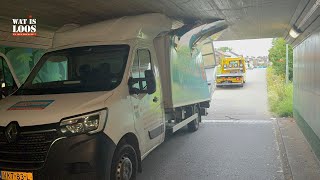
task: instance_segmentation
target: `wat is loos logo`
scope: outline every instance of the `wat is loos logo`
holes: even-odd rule
[[[13,24],[12,31],[12,35],[15,36],[36,36],[36,19],[32,18],[31,14],[30,16],[29,14],[28,18],[22,19],[12,19]]]

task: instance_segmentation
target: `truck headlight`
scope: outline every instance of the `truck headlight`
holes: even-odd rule
[[[243,64],[240,64],[240,67],[243,67]]]
[[[232,66],[232,64],[229,64],[230,69]]]
[[[83,114],[67,118],[64,118],[60,123],[60,130],[63,134],[68,135],[80,134],[87,133],[91,134],[102,131],[103,130],[106,123],[107,115],[107,109],[102,109],[104,110],[100,110]]]
[[[227,66],[228,65],[224,64],[224,68],[227,68]]]

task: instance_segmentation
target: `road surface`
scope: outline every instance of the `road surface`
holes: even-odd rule
[[[239,179],[248,180],[292,179],[292,174],[280,129],[277,122],[273,119],[268,111],[265,73],[265,69],[248,70],[247,77],[247,82],[243,88],[219,88],[215,91],[208,116],[203,118],[203,123],[201,123],[199,130],[193,133],[188,132],[187,129],[182,129],[169,138],[149,155],[143,162],[143,173],[139,174],[137,180],[217,180]],[[317,163],[313,163],[308,170],[312,172],[319,167]],[[311,162],[316,162],[313,154],[310,154],[310,149],[306,148],[309,154],[309,159],[314,160]],[[312,179],[320,177],[317,173],[315,176],[306,176]],[[300,168],[301,164],[297,163],[295,167]],[[303,147],[309,146],[304,141]],[[292,157],[296,156],[293,152]]]
[[[213,100],[211,104],[211,107],[208,111],[208,116],[203,118],[211,120],[214,119],[226,119],[257,120],[270,119],[270,114],[268,110],[267,94],[266,73],[266,69],[256,69],[252,70],[247,70],[247,79],[245,84],[243,88],[239,87],[217,88],[214,93]]]

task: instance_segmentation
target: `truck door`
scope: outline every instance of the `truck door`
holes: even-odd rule
[[[20,85],[15,74],[13,69],[9,61],[4,54],[0,53],[0,99],[4,98],[4,97],[9,95],[15,91]]]
[[[155,93],[151,94],[143,93],[131,95],[131,100],[134,114],[135,124],[136,131],[138,132],[143,144],[142,145],[143,149],[141,149],[143,155],[151,149],[160,143],[164,129],[164,125],[162,120],[163,116],[163,111],[161,105],[161,97],[160,80],[157,65],[156,67],[149,50],[147,49],[137,49],[135,53],[134,61],[131,70],[131,78],[145,78],[145,73],[144,75],[145,70],[152,70],[155,75],[157,85],[157,89]],[[139,88],[139,84],[136,84],[135,88]],[[146,86],[144,83],[144,87]]]

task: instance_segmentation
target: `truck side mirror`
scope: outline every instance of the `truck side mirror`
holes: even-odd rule
[[[138,79],[137,81],[138,78],[136,78],[130,77],[128,81],[129,90],[129,94],[131,95],[134,94],[138,94],[140,93],[140,89],[139,89],[135,87],[134,88],[134,84],[139,83]]]
[[[145,70],[145,76],[147,88],[147,93],[149,94],[153,94],[156,90],[156,82],[154,74],[152,70]]]
[[[128,81],[129,90],[129,94],[137,94],[144,93],[153,94],[156,90],[156,84],[155,77],[152,70],[146,70],[145,73],[145,78],[134,78],[130,77]],[[138,83],[138,88],[134,86],[134,85]],[[143,81],[144,83],[145,81],[145,87],[144,85]]]

